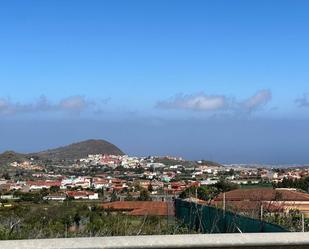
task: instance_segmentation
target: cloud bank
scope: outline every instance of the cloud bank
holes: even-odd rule
[[[309,107],[309,93],[306,93],[305,95],[304,93],[302,97],[295,100],[295,104],[296,103],[298,107]]]
[[[187,95],[179,94],[167,100],[159,101],[156,105],[157,108],[164,109],[169,109],[188,110],[208,112],[211,111],[232,111],[251,112],[257,110],[261,108],[271,101],[272,97],[272,94],[270,90],[261,90],[244,100],[240,101],[235,98],[230,97],[222,95],[209,95],[202,93],[191,95]]]
[[[237,99],[237,98],[224,95],[208,95],[204,93],[201,93],[189,95],[179,94],[169,99],[157,102],[156,108],[164,110],[167,109],[205,112],[213,113],[240,114],[249,114],[261,109],[270,102],[272,98],[272,94],[270,90],[260,90],[253,95],[241,100]],[[89,99],[82,95],[74,95],[56,101],[52,101],[45,96],[42,96],[36,100],[31,102],[19,102],[13,101],[9,98],[0,98],[0,116],[10,116],[26,114],[57,113],[62,113],[79,114],[83,113],[87,115],[94,115],[101,113],[109,99],[102,101],[97,101]],[[309,105],[308,99],[304,97],[305,98],[297,100],[301,106]]]
[[[94,101],[88,100],[85,96],[79,95],[75,95],[77,96],[72,96],[62,99],[58,102],[54,103],[46,98],[45,96],[41,96],[38,100],[30,103],[26,103],[14,102],[8,98],[0,98],[0,114],[3,115],[28,114],[27,113],[51,112],[62,112],[79,113],[88,110],[92,107],[98,104]]]

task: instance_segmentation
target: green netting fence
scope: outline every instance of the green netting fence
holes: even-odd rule
[[[273,232],[289,232],[286,229],[276,225],[251,218],[227,211],[225,212],[221,209],[209,206],[197,204],[193,202],[184,201],[180,199],[175,199],[175,214],[177,218],[186,224],[192,229],[199,232],[204,233],[250,233]]]

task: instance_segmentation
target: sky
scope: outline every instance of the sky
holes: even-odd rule
[[[206,159],[226,163],[300,163],[309,163],[309,154],[307,150],[309,143],[309,2],[300,0],[217,1],[159,1],[82,1],[76,0],[56,1],[10,1],[0,2],[0,151],[13,150],[20,152],[34,152],[91,138],[105,139],[115,144],[128,154],[141,156],[156,155],[173,155],[195,160]]]

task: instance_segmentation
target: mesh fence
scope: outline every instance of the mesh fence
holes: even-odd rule
[[[224,212],[223,210],[214,207],[197,204],[198,203],[184,201],[180,199],[176,199],[175,204],[175,214],[177,218],[186,224],[192,229],[199,232],[204,233],[250,233],[273,232],[288,232],[287,230],[279,226],[233,213],[228,211]]]

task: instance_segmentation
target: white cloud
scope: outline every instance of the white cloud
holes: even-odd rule
[[[222,95],[207,95],[203,93],[192,95],[185,95],[181,94],[171,98],[169,100],[161,101],[157,103],[156,107],[163,109],[180,109],[185,110],[206,111],[226,111],[239,113],[244,112],[251,112],[259,109],[266,105],[272,98],[272,94],[270,90],[260,90],[255,94],[242,101]]]
[[[63,110],[78,111],[78,112],[82,111],[87,108],[94,103],[86,100],[84,96],[71,96],[60,101],[59,106],[58,104],[58,109]]]
[[[157,103],[157,107],[165,109],[186,109],[190,110],[207,111],[214,111],[218,110],[223,109],[227,106],[227,102],[226,97],[222,96],[210,95],[201,94],[198,94],[194,95],[178,95],[171,99],[166,101],[162,101]]]
[[[0,110],[2,110],[6,108],[7,106],[7,101],[4,99],[0,99]]]
[[[265,105],[269,102],[270,102],[272,98],[272,94],[270,90],[261,90],[257,92],[257,93],[250,97],[248,99],[241,103],[241,107],[245,110],[249,111],[253,111]]]
[[[58,102],[54,103],[49,100],[44,96],[42,96],[37,100],[30,103],[24,103],[14,102],[10,99],[0,98],[0,115],[10,115],[27,113],[50,112],[64,112],[79,113],[87,110],[91,110],[91,107],[97,106],[95,101],[91,101],[87,99],[83,96],[78,95],[76,96],[72,96],[62,99]]]
[[[309,94],[307,93],[305,94],[303,94],[303,96],[295,100],[295,104],[296,103],[298,107],[309,107]]]
[[[6,115],[15,113],[18,110],[22,108],[23,109],[27,107],[25,106],[23,106],[18,103],[12,103],[9,99],[1,98],[0,101],[0,114],[6,114]]]

